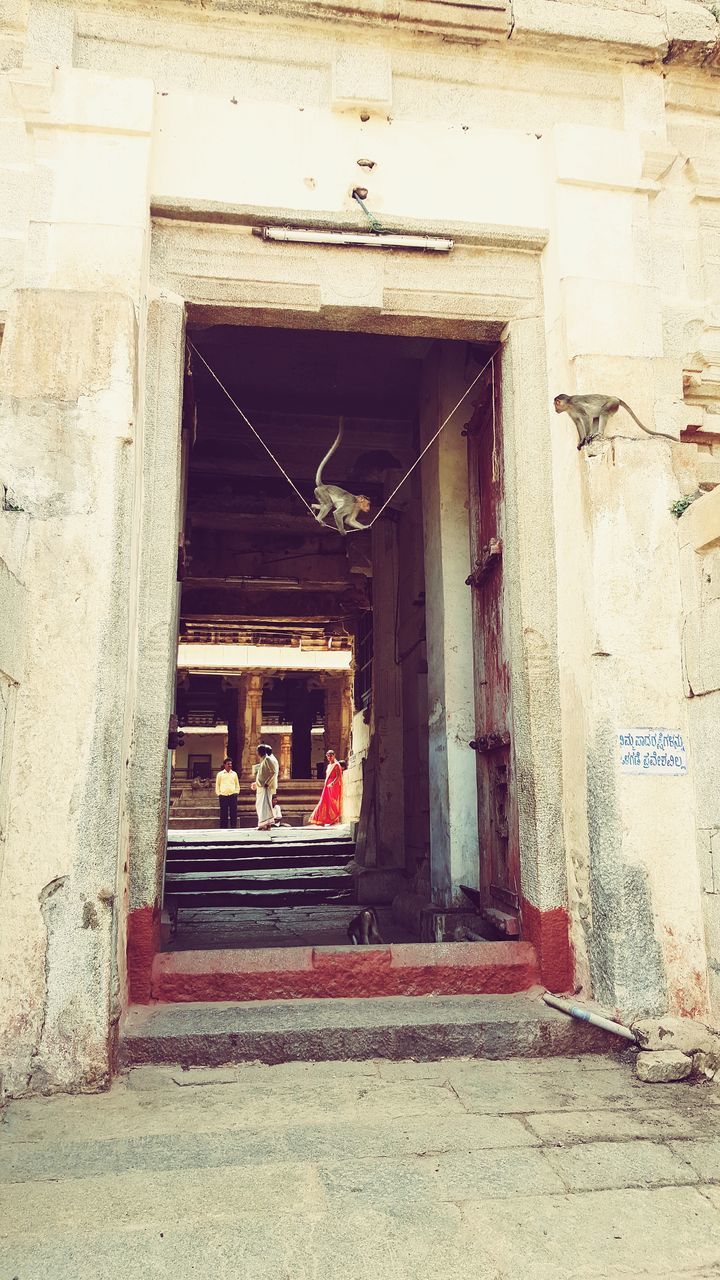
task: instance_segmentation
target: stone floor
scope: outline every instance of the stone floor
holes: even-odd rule
[[[584,1059],[296,1064],[205,1069],[138,1068],[104,1095],[17,1101],[7,1106],[0,1134],[0,1280],[190,1280],[460,1280],[568,1280],[583,1277],[717,1277],[720,1273],[720,1090],[714,1085],[641,1085],[628,1064],[592,1055]]]
[[[361,908],[351,904],[320,904],[303,907],[181,910],[177,933],[165,949],[178,950],[348,945],[347,924]],[[400,925],[393,921],[390,907],[377,907],[383,941],[394,943],[416,941],[415,937]]]

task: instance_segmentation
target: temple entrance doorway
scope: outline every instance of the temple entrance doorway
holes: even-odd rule
[[[476,749],[499,706],[509,724],[511,675],[490,643],[503,633],[502,579],[490,564],[490,591],[480,584],[489,547],[501,541],[502,504],[495,474],[500,425],[487,389],[499,381],[491,345],[364,333],[215,325],[190,327],[185,399],[194,424],[188,467],[176,698],[179,738],[173,757],[164,902],[176,924],[168,944],[174,950],[346,943],[348,920],[364,905],[376,910],[385,942],[516,937],[518,877],[498,872],[515,792],[510,748],[505,739],[489,753]],[[373,528],[340,536],[331,517],[320,525],[304,504],[313,502],[317,468],[341,432],[340,442],[326,463],[322,481],[368,497]],[[277,827],[259,833],[251,783],[259,742],[271,746],[279,767]],[[309,825],[322,790],[328,749],[342,762],[343,802],[339,823],[323,827]],[[222,831],[214,780],[228,755],[239,778],[237,827]],[[410,470],[445,418],[448,425],[417,467]]]

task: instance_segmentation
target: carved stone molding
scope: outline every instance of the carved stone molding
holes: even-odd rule
[[[684,399],[689,402],[701,404],[714,401],[720,401],[720,313],[713,313],[711,317],[703,326],[696,350],[685,357],[683,372],[683,387]]]
[[[678,157],[677,148],[671,146],[661,138],[654,134],[646,134],[641,139],[641,145],[643,149],[643,157],[642,176],[647,184],[646,190],[661,191],[661,181],[667,174]]]
[[[506,39],[510,23],[510,6],[502,0],[230,0],[223,3],[218,0],[205,0],[204,9],[209,12],[236,13],[243,16],[331,23],[335,26],[373,27],[435,35],[473,43],[483,38]]]
[[[541,289],[538,251],[547,240],[544,231],[520,233],[510,248],[513,229],[465,225],[463,240],[455,235],[455,228],[444,228],[456,242],[451,254],[419,256],[411,273],[401,255],[375,254],[371,276],[364,278],[359,304],[351,305],[358,290],[354,258],[340,255],[320,256],[308,246],[276,244],[259,239],[251,230],[278,211],[245,210],[240,225],[237,213],[224,224],[218,220],[167,216],[167,209],[155,205],[150,274],[158,286],[169,287],[186,298],[189,318],[209,323],[229,322],[242,316],[243,322],[271,326],[283,312],[291,313],[294,327],[335,328],[351,313],[354,324],[375,332],[397,332],[399,323],[407,333],[497,341],[506,323],[537,314]],[[342,215],[320,215],[330,226],[343,227]]]
[[[714,159],[708,159],[704,157],[690,157],[687,163],[687,174],[695,185],[694,199],[699,200],[720,201],[720,164]]]

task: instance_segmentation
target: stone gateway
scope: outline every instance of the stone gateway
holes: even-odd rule
[[[203,5],[25,0],[0,14],[0,396],[0,1074],[8,1095],[105,1087],[133,1012],[162,990],[255,991],[280,962],[233,956],[267,946],[262,929],[288,928],[287,905],[316,905],[343,925],[304,939],[310,958],[286,948],[281,986],[299,990],[294,964],[330,994],[523,990],[533,983],[591,998],[623,1017],[720,1017],[720,128],[720,23],[702,0],[577,3],[432,0],[401,6],[368,0],[208,0]],[[361,495],[380,519],[345,538],[310,515],[317,464],[344,420],[327,495]],[[260,741],[277,757],[283,830],[256,833],[250,769]],[[327,750],[344,763],[342,823],[310,838],[306,827]],[[568,404],[607,387],[603,417],[627,403],[653,438],[620,412],[607,437],[584,434],[552,402],[560,386]],[[239,774],[238,829],[219,833],[211,783],[227,754]],[[383,944],[333,951],[361,907],[379,911]],[[296,492],[256,441],[222,387],[270,447]],[[251,943],[232,935],[233,912],[254,923]],[[182,942],[189,915],[213,943]],[[398,491],[395,486],[447,418],[448,424]],[[175,941],[164,927],[171,903],[181,912]]]

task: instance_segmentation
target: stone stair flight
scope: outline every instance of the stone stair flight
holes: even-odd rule
[[[169,830],[203,830],[209,828],[219,828],[219,806],[214,790],[214,779],[208,781],[207,785],[200,785],[184,779],[173,779],[170,791],[170,805],[168,821]],[[322,790],[322,782],[312,779],[292,779],[281,781],[278,792],[284,821],[293,826],[303,826],[319,800]],[[238,798],[238,823],[240,827],[256,827],[255,797],[249,788],[244,788]]]
[[[354,898],[354,880],[350,867],[354,854],[354,833],[350,824],[328,828],[277,828],[267,832],[243,829],[227,830],[207,829],[186,831],[169,831],[166,858],[165,885],[165,905],[171,915],[184,908],[240,908],[352,902]]]

